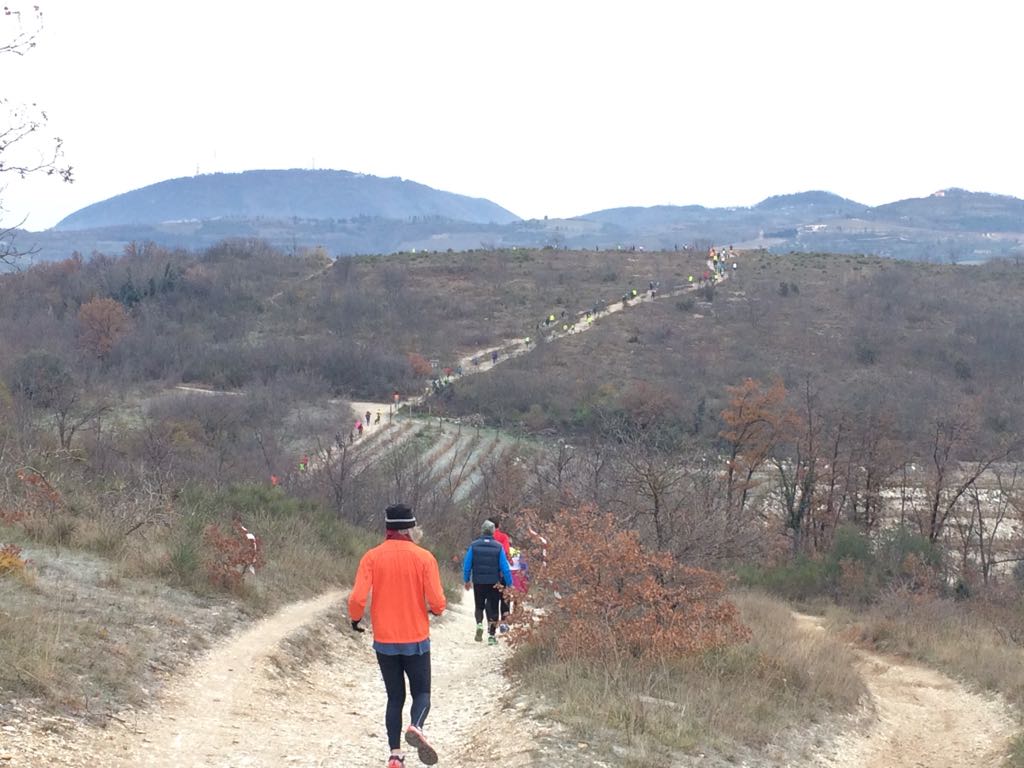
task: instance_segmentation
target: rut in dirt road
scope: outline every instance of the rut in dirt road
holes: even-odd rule
[[[1003,767],[1010,741],[1018,730],[1006,704],[997,696],[971,692],[961,684],[934,670],[858,649],[859,669],[869,690],[875,713],[865,732],[850,731],[839,736],[829,750],[815,759],[812,765],[828,768],[998,768]],[[793,617],[810,632],[825,631],[818,618],[797,614]]]

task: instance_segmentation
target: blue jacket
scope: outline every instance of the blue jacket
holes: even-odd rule
[[[508,561],[502,545],[490,537],[481,537],[471,543],[467,551],[463,564],[463,580],[467,582],[471,581],[475,584],[484,585],[491,585],[501,583],[507,586],[512,586],[512,576]]]

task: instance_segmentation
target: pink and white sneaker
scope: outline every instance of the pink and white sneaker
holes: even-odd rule
[[[409,725],[405,733],[405,739],[406,743],[417,750],[419,760],[426,765],[436,765],[438,761],[438,756],[435,750],[429,742],[422,730],[414,725]]]

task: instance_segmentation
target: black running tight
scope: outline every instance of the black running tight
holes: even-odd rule
[[[485,613],[490,624],[491,634],[493,634],[493,624],[498,621],[502,597],[498,585],[482,584],[474,584],[475,619],[478,624],[482,623]]]
[[[412,697],[411,722],[421,729],[430,708],[431,669],[429,652],[418,655],[387,655],[377,652],[377,658],[387,693],[387,703],[385,721],[389,744],[392,750],[401,748],[402,717],[406,694],[405,677],[409,679],[409,689]]]

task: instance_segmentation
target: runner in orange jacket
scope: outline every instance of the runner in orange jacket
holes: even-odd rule
[[[401,748],[402,715],[406,693],[406,677],[412,694],[411,723],[405,731],[405,742],[417,749],[419,758],[424,764],[435,765],[439,757],[421,729],[430,708],[430,650],[428,606],[431,614],[438,616],[445,610],[446,604],[436,559],[429,551],[417,545],[423,534],[410,507],[396,503],[385,510],[386,540],[366,553],[360,561],[355,582],[348,601],[348,609],[353,631],[364,632],[359,625],[364,615],[368,597],[372,594],[371,617],[375,651],[387,693],[385,722],[390,751],[387,768],[403,768],[405,763]]]

